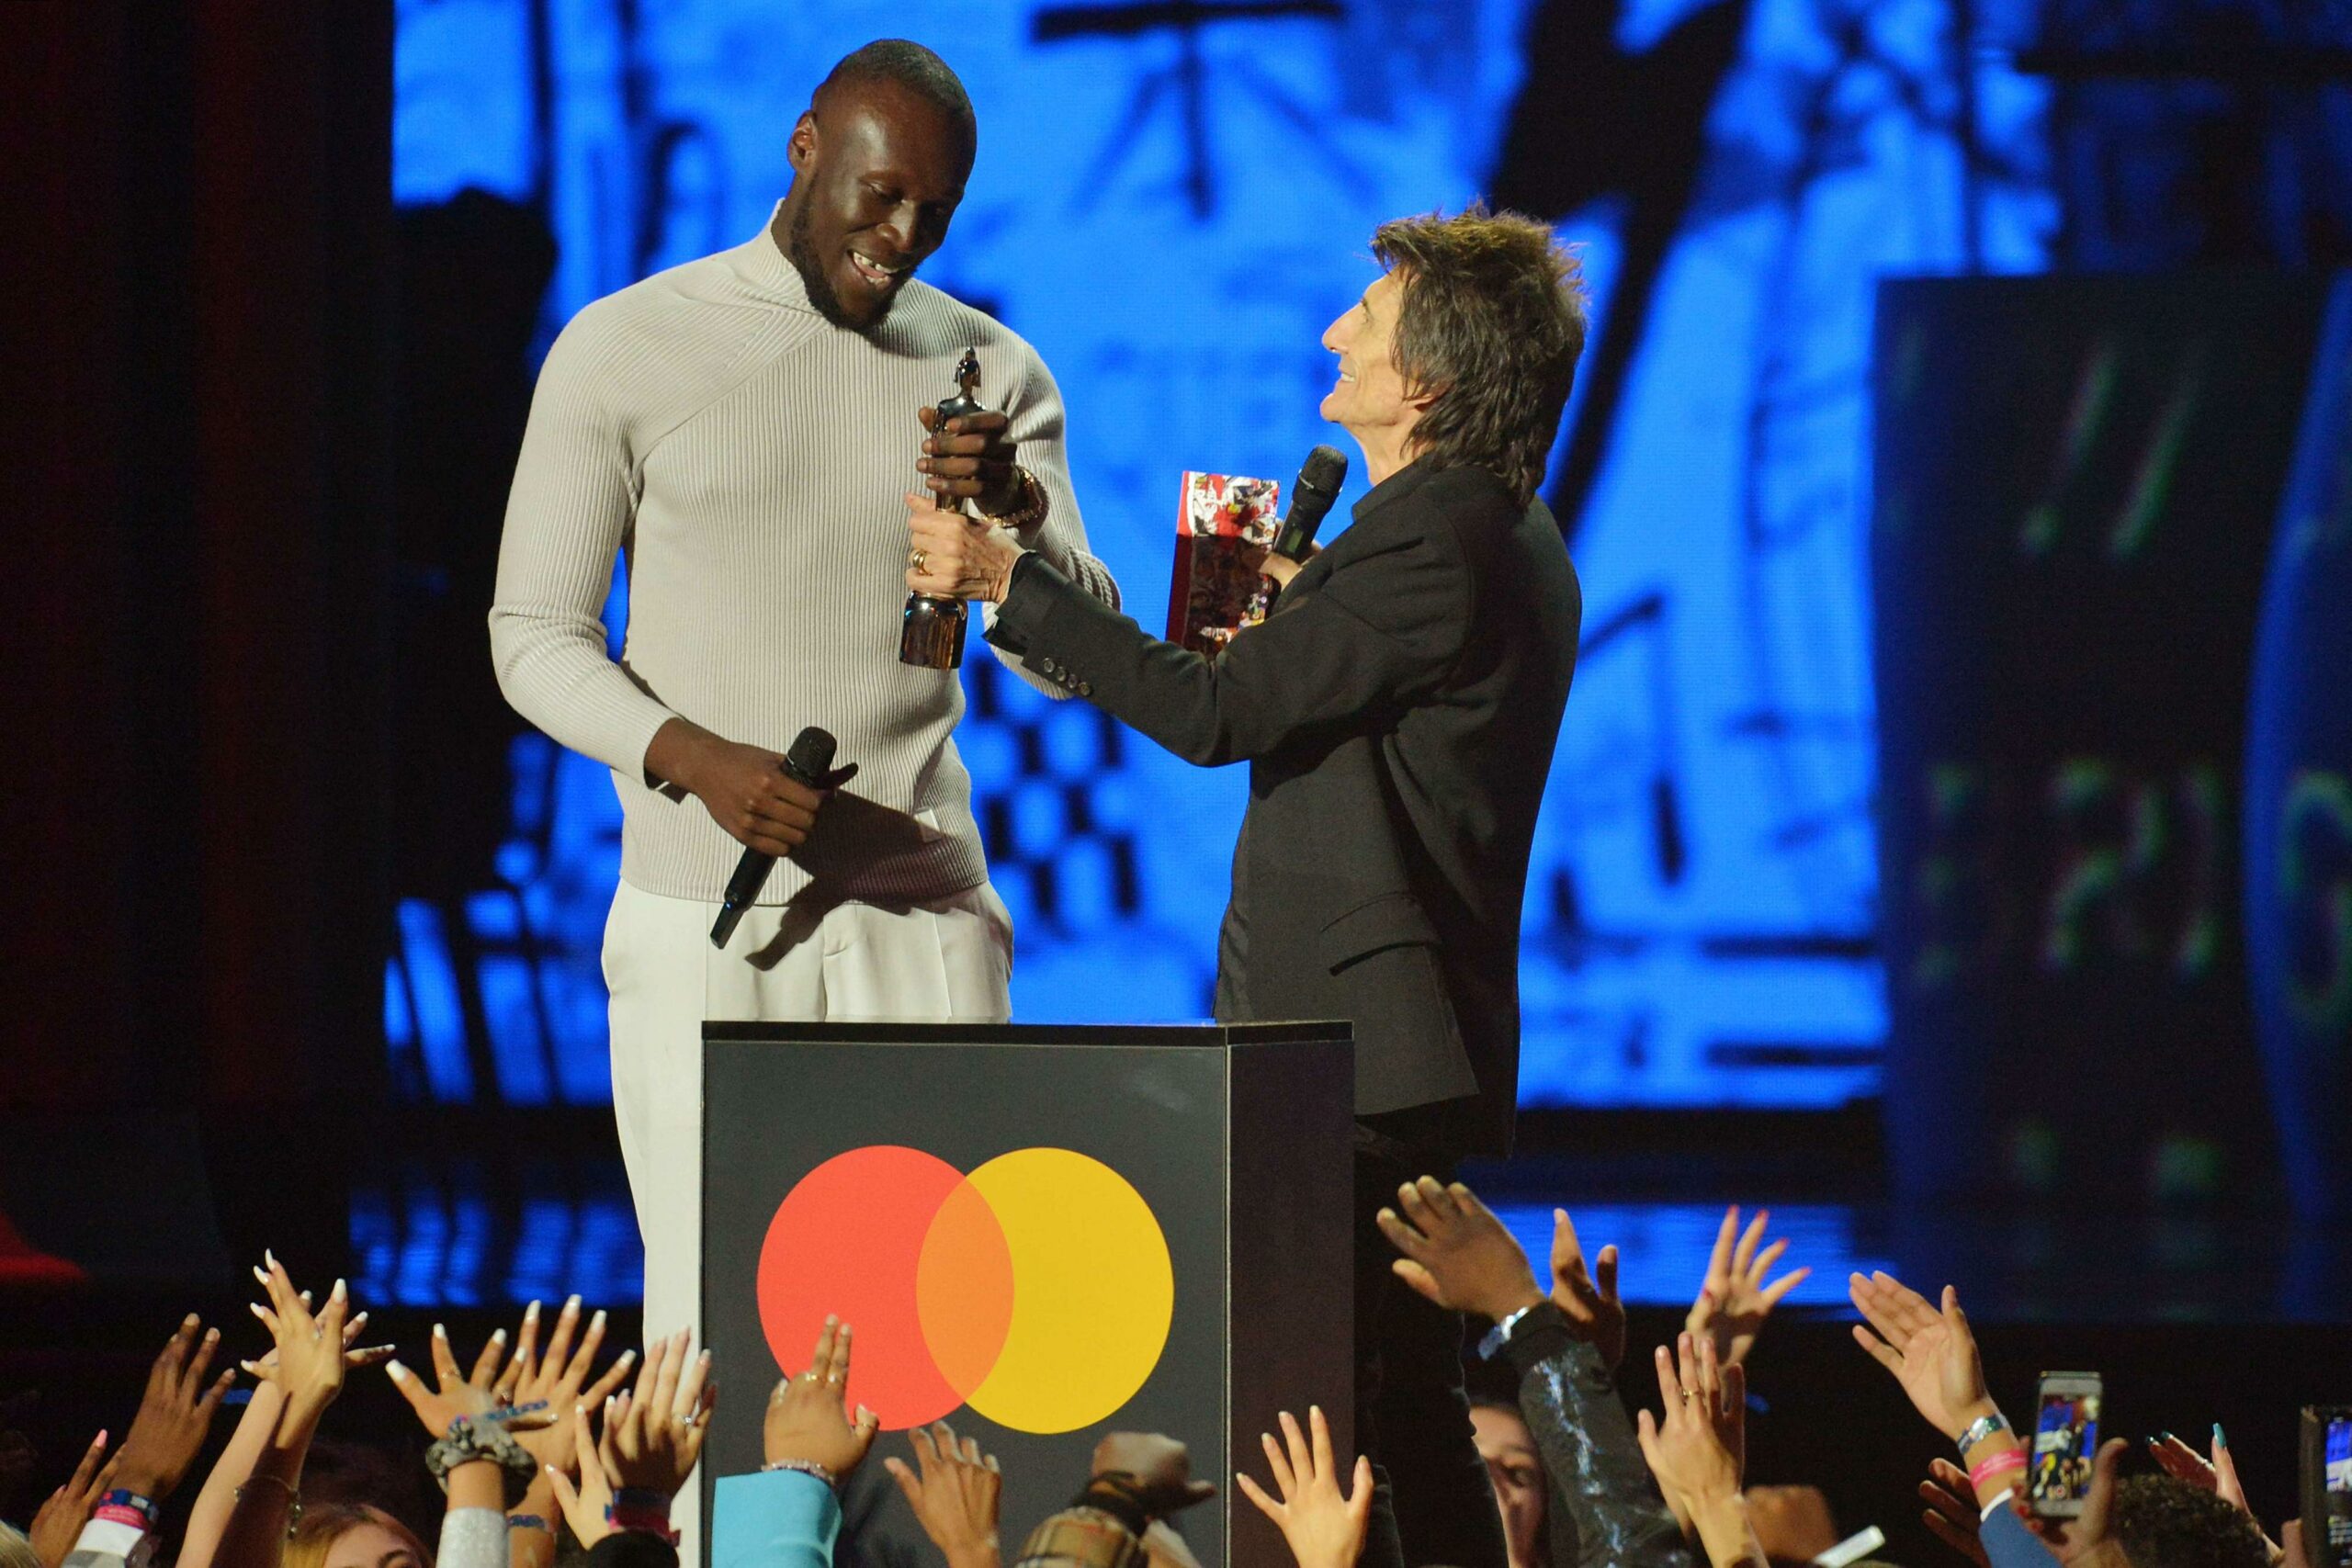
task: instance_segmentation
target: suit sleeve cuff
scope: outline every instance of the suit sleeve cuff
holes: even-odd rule
[[[996,606],[987,638],[992,643],[1012,654],[1023,655],[1038,637],[1057,593],[1069,591],[1070,581],[1038,552],[1024,553],[1012,569],[1005,600]]]

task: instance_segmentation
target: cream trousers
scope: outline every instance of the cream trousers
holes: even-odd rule
[[[690,1327],[699,1347],[702,1044],[704,1021],[1007,1021],[1012,946],[1010,914],[988,884],[935,901],[902,907],[848,902],[816,910],[795,905],[754,907],[747,910],[725,952],[713,949],[708,938],[718,904],[655,896],[622,882],[610,909],[602,955],[608,990],[613,1096],[619,1136],[644,1248],[644,1324],[647,1341]],[[684,1532],[681,1561],[690,1568],[699,1562],[697,1486],[690,1485],[678,1498],[673,1523]],[[763,1379],[730,1383],[749,1397],[764,1397]]]

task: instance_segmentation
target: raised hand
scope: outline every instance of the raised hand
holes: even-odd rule
[[[2253,1518],[2253,1511],[2248,1504],[2221,1425],[2215,1423],[2210,1461],[2169,1431],[2149,1440],[2152,1458],[2165,1473],[2203,1490],[2213,1493]],[[2278,1559],[2284,1548],[2265,1535],[2274,1562]]]
[[[1636,1428],[1639,1444],[1664,1496],[1679,1517],[1694,1524],[1715,1568],[1764,1560],[1742,1506],[1740,1486],[1744,1460],[1745,1378],[1740,1366],[1724,1366],[1715,1359],[1713,1341],[1682,1334],[1673,1355],[1661,1346],[1655,1357],[1663,1405],[1663,1417],[1654,1417],[1646,1408],[1637,1411]]]
[[[1700,1292],[1686,1319],[1687,1331],[1713,1338],[1718,1359],[1727,1365],[1743,1361],[1771,1309],[1812,1272],[1809,1267],[1796,1269],[1768,1283],[1768,1276],[1789,1245],[1784,1237],[1761,1246],[1770,1214],[1759,1210],[1743,1231],[1739,1225],[1739,1211],[1736,1204],[1725,1211]]]
[[[546,1413],[548,1424],[514,1432],[517,1440],[543,1467],[566,1472],[575,1469],[577,1424],[571,1416],[576,1405],[600,1406],[625,1382],[636,1358],[635,1350],[625,1350],[598,1379],[588,1381],[605,1333],[606,1314],[595,1311],[583,1334],[578,1330],[582,1300],[576,1294],[567,1300],[557,1317],[543,1355],[539,1349],[540,1303],[533,1302],[526,1309],[514,1341],[515,1353],[494,1386],[503,1398],[528,1417]]]
[[[1144,1511],[1156,1518],[1178,1512],[1215,1495],[1215,1483],[1191,1477],[1189,1452],[1183,1442],[1159,1433],[1109,1432],[1100,1440],[1092,1457],[1091,1475],[1122,1474],[1131,1479]]]
[[[959,1438],[944,1420],[928,1428],[918,1427],[910,1433],[910,1442],[921,1469],[920,1475],[896,1456],[886,1456],[884,1465],[909,1503],[928,1538],[943,1553],[950,1568],[995,1568],[1001,1559],[999,1531],[1002,1482],[996,1460],[983,1453],[976,1438]]]
[[[1746,1394],[1744,1368],[1717,1360],[1713,1341],[1683,1332],[1671,1351],[1662,1345],[1654,1352],[1662,1393],[1672,1401],[1668,1416],[1685,1415],[1703,1423],[1731,1463],[1734,1492],[1744,1475]],[[1697,1495],[1696,1489],[1685,1487],[1685,1499]]]
[[[1363,1550],[1374,1493],[1370,1462],[1362,1455],[1355,1460],[1348,1491],[1342,1494],[1328,1423],[1318,1406],[1310,1406],[1307,1434],[1303,1434],[1295,1418],[1286,1410],[1279,1415],[1284,1440],[1279,1446],[1271,1434],[1261,1434],[1261,1442],[1280,1499],[1271,1495],[1246,1473],[1237,1472],[1236,1482],[1242,1494],[1282,1531],[1300,1568],[1351,1568]]]
[[[572,1429],[571,1444],[580,1475],[577,1483],[561,1469],[550,1464],[543,1470],[567,1523],[583,1549],[592,1547],[613,1531],[609,1515],[614,1489],[599,1458],[599,1444],[592,1427],[587,1406],[581,1404],[562,1423]]]
[[[1375,1218],[1381,1231],[1404,1256],[1391,1263],[1394,1270],[1408,1286],[1441,1307],[1498,1321],[1544,1299],[1526,1257],[1498,1218],[1464,1183],[1442,1184],[1428,1175],[1399,1187],[1397,1208],[1382,1208]]]
[[[1555,1235],[1550,1259],[1553,1280],[1550,1296],[1578,1337],[1595,1347],[1604,1365],[1613,1370],[1622,1361],[1626,1343],[1626,1314],[1618,1292],[1619,1252],[1614,1244],[1602,1247],[1588,1273],[1578,1235],[1566,1209],[1554,1209]]]
[[[38,1510],[27,1534],[32,1548],[44,1568],[58,1568],[67,1557],[100,1498],[115,1485],[116,1463],[102,1461],[108,1434],[101,1430],[85,1451],[70,1480],[49,1496]]]
[[[718,1390],[709,1382],[710,1353],[689,1354],[690,1331],[682,1330],[650,1348],[634,1389],[608,1400],[597,1457],[614,1489],[657,1491],[672,1496],[683,1486],[699,1459]]]
[[[809,1368],[799,1375],[780,1381],[770,1396],[763,1422],[763,1456],[770,1466],[790,1461],[820,1465],[836,1483],[849,1476],[866,1458],[878,1427],[878,1416],[861,1404],[852,1416],[843,1404],[850,1367],[852,1333],[850,1325],[829,1314],[815,1345]]]
[[[496,1330],[477,1358],[471,1373],[461,1372],[444,1325],[435,1324],[430,1343],[435,1382],[431,1388],[396,1359],[387,1364],[386,1372],[430,1435],[436,1439],[447,1436],[455,1420],[487,1416],[504,1408],[497,1389],[500,1366],[508,1341],[504,1329]]]
[[[311,1426],[341,1393],[348,1364],[345,1334],[349,1303],[345,1281],[336,1280],[323,1309],[313,1314],[307,1292],[298,1292],[275,1257],[266,1253],[266,1265],[254,1270],[271,1300],[267,1308],[255,1303],[251,1309],[271,1332],[276,1348],[270,1357],[243,1363],[244,1370],[280,1390],[294,1427]]]
[[[1931,1461],[1929,1477],[1919,1484],[1918,1495],[1927,1506],[1922,1515],[1922,1523],[1939,1540],[1982,1568],[1991,1568],[1980,1539],[1981,1513],[1974,1488],[1965,1470],[1949,1461],[1939,1458]]]
[[[1986,1388],[1978,1348],[1952,1287],[1945,1287],[1940,1310],[1884,1271],[1849,1276],[1849,1294],[1867,1323],[1853,1327],[1856,1341],[1896,1379],[1923,1418],[1955,1442],[1977,1418],[1996,1412]]]
[[[224,1369],[217,1378],[207,1378],[220,1338],[218,1329],[203,1329],[198,1315],[190,1314],[152,1364],[141,1404],[115,1461],[119,1486],[158,1501],[175,1490],[206,1441],[214,1412],[235,1378],[236,1368]]]

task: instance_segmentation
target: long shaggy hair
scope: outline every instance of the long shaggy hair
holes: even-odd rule
[[[1588,298],[1577,258],[1556,242],[1549,226],[1518,214],[1490,212],[1481,200],[1450,220],[1438,213],[1386,221],[1373,235],[1373,254],[1399,278],[1402,299],[1391,355],[1409,389],[1436,397],[1413,429],[1416,455],[1439,467],[1473,466],[1496,473],[1526,505],[1540,485],[1587,333]]]

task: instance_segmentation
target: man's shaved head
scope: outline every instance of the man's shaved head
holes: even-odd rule
[[[940,56],[927,47],[908,39],[886,39],[867,43],[838,62],[812,96],[812,110],[822,116],[836,102],[865,89],[885,85],[903,90],[936,109],[964,138],[967,156],[977,151],[977,119],[973,106],[958,76]]]

